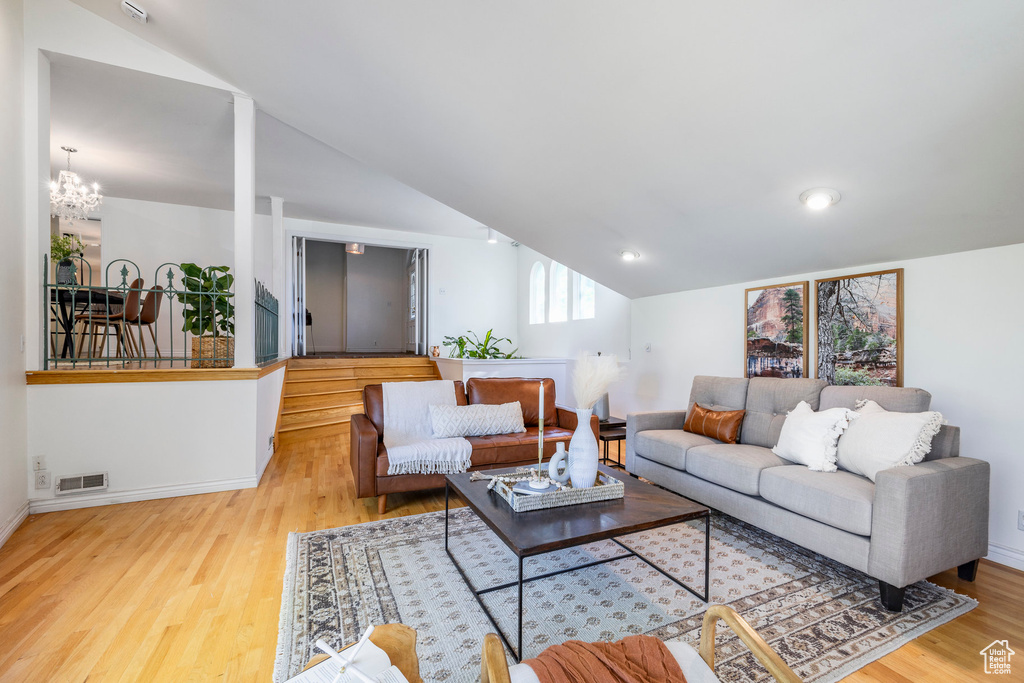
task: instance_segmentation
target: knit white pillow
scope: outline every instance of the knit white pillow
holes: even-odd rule
[[[850,423],[850,418],[856,416],[855,412],[845,408],[834,408],[817,412],[813,411],[807,402],[801,401],[793,410],[789,412],[781,430],[779,442],[771,451],[778,456],[787,460],[806,465],[811,471],[836,472],[836,450],[837,442]]]
[[[838,444],[838,466],[845,470],[865,476],[874,481],[878,471],[899,466],[913,465],[922,461],[931,449],[931,442],[943,423],[942,415],[935,411],[916,413],[889,412],[870,399],[858,402],[858,418],[843,435]]]
[[[433,434],[435,438],[444,438],[504,434],[526,432],[521,404],[517,401],[503,404],[475,404],[463,406],[453,405],[429,405]]]

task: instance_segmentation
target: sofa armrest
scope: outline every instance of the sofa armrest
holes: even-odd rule
[[[378,443],[378,434],[375,427],[365,414],[353,414],[350,420],[350,460],[357,498],[371,497],[376,495],[375,481],[376,471],[376,459]]]
[[[636,456],[635,447],[635,436],[637,432],[647,430],[676,429],[682,429],[685,420],[686,410],[682,411],[666,411],[631,413],[627,414],[626,421],[626,448],[625,467],[628,472],[635,472],[634,466]]]
[[[575,431],[578,424],[578,418],[575,411],[562,408],[556,406],[557,422],[558,427],[569,430]],[[596,415],[591,415],[591,427],[594,433],[596,439],[599,437],[600,423]]]
[[[988,462],[971,458],[953,457],[880,471],[876,478],[868,572],[872,576],[896,587],[903,587],[937,573],[988,555],[988,533],[990,466]]]

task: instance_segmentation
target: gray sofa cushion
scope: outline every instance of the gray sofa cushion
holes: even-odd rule
[[[692,447],[710,445],[720,443],[714,439],[684,431],[680,429],[670,429],[668,430],[648,430],[637,432],[635,440],[635,452],[640,456],[678,470],[685,470],[686,461],[685,457],[688,450]]]
[[[928,411],[930,407],[931,394],[921,389],[904,387],[864,386],[827,386],[821,391],[820,402],[820,410],[838,407],[855,409],[858,401],[864,399],[871,399],[887,411],[900,412],[921,412]]]
[[[695,403],[712,410],[740,410],[745,408],[747,394],[748,380],[744,378],[731,378],[708,376],[696,376],[693,381],[689,398],[688,411]]]
[[[832,473],[814,472],[799,464],[766,469],[760,478],[760,493],[761,497],[779,506],[828,525],[859,535],[870,536],[875,485],[865,477],[842,471]]]
[[[771,448],[776,445],[787,413],[801,401],[806,401],[814,411],[819,410],[819,396],[822,390],[828,384],[824,380],[806,379],[785,379],[757,377],[750,379],[747,394],[744,419],[739,439],[741,443]]]
[[[772,453],[769,449],[757,446],[737,444],[716,444],[694,447],[688,450],[686,456],[686,472],[705,480],[744,494],[758,495],[762,470],[789,464],[786,460],[780,458]]]

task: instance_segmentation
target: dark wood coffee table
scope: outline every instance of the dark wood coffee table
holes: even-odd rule
[[[470,481],[470,473],[446,475],[445,550],[517,662],[522,660],[523,584],[544,578],[630,557],[639,558],[706,603],[709,594],[710,510],[704,506],[601,465],[602,471],[624,482],[625,496],[621,499],[517,513],[496,493],[487,489],[487,481]],[[518,558],[518,575],[515,581],[479,589],[474,586],[449,548],[449,497],[452,492],[469,506]],[[704,594],[699,594],[643,556],[618,541],[616,537],[700,518],[705,520],[705,555]],[[628,552],[615,557],[591,562],[567,569],[544,573],[524,579],[523,568],[525,558],[603,540],[612,540]],[[513,647],[483,601],[481,595],[518,586],[518,624],[517,647]],[[514,468],[491,470],[489,474],[514,471]]]

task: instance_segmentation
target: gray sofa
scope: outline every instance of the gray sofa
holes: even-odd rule
[[[914,388],[828,386],[823,380],[758,378],[746,379],[698,376],[693,381],[688,409],[695,403],[716,410],[745,410],[738,444],[726,444],[682,430],[686,411],[633,413],[627,416],[626,469],[632,473],[879,579],[881,600],[887,609],[900,612],[907,585],[957,565],[961,579],[974,580],[980,558],[988,553],[989,465],[986,461],[959,456],[960,428],[944,425],[933,440],[930,454],[918,465],[897,467],[879,472],[875,482],[850,472],[815,472],[774,455],[770,449],[777,443],[787,412],[804,399],[815,410],[842,407],[854,408],[858,399],[872,399],[888,411],[917,412],[929,410],[931,394]]]

